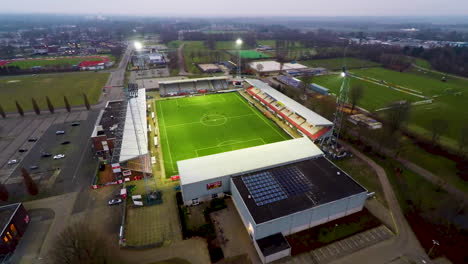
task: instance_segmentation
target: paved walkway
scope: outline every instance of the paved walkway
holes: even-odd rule
[[[177,51],[178,53],[178,57],[179,71],[179,75],[188,75],[191,74],[186,71],[185,60],[183,52],[183,49],[185,44],[181,44],[178,49]]]
[[[334,260],[348,255],[352,253],[391,238],[393,234],[387,227],[381,225],[381,226],[365,231],[344,239],[331,244],[300,255],[275,262],[276,263],[286,264],[303,263],[307,263],[320,264],[329,263]]]
[[[348,148],[353,154],[361,159],[374,169],[378,176],[382,186],[384,194],[396,224],[397,228],[396,236],[389,240],[375,245],[352,254],[332,263],[361,263],[364,258],[367,263],[384,263],[389,262],[397,257],[404,256],[420,263],[424,259],[427,263],[431,263],[425,252],[404,216],[392,187],[387,177],[385,170],[371,159],[349,145],[343,142],[339,142],[344,146]]]

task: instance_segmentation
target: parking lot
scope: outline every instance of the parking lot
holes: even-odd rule
[[[14,117],[0,120],[0,150],[0,182],[5,184],[10,194],[9,202],[27,200],[21,169],[25,168],[39,187],[39,197],[62,193],[67,190],[64,179],[70,176],[72,181],[76,175],[76,165],[82,157],[82,153],[91,152],[87,149],[83,149],[92,130],[97,112],[89,111],[74,111],[51,114],[35,115],[27,115],[23,117]],[[53,160],[54,156],[58,154],[65,154],[64,158]],[[50,157],[42,157],[43,152],[50,153]],[[66,132],[62,135],[55,135],[58,130]],[[17,160],[16,164],[7,164],[13,160]],[[77,123],[77,126],[72,126],[72,123]],[[24,152],[18,152],[24,148]]]

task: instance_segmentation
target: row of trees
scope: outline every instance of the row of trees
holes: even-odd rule
[[[21,168],[21,174],[23,178],[23,181],[25,185],[27,191],[30,195],[35,196],[39,193],[39,190],[37,185],[30,175],[28,171],[24,168]],[[0,200],[4,201],[8,201],[9,197],[9,192],[5,184],[0,184]]]
[[[36,114],[38,115],[42,114],[39,106],[37,102],[34,98],[31,98],[33,109]],[[55,108],[50,99],[47,95],[46,97],[46,101],[49,112],[53,114],[55,112]],[[23,108],[18,101],[15,101],[16,109],[17,107],[17,112],[22,116],[24,116],[24,112]],[[86,94],[83,93],[83,98],[84,104],[87,110],[90,110],[91,106],[88,99]],[[69,112],[71,111],[71,107],[69,102],[66,96],[63,97],[66,110]],[[0,115],[5,119],[7,115],[2,106],[0,104]]]

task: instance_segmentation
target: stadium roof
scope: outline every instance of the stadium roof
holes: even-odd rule
[[[255,223],[260,224],[281,217],[325,204],[334,201],[358,194],[367,192],[367,190],[363,187],[330,161],[323,156],[315,159],[310,159],[286,165],[255,172],[232,178],[233,183],[240,194]]]
[[[145,89],[138,89],[138,96],[128,100],[124,129],[119,161],[122,162],[127,161],[148,153],[147,127],[146,110],[146,94]],[[140,149],[137,147],[140,146]]]
[[[177,163],[181,184],[185,185],[219,177],[239,175],[263,169],[274,167],[323,155],[323,153],[312,141],[305,137],[297,139],[293,139],[264,145],[221,153],[197,158],[179,161]]]
[[[333,123],[316,113],[292,99],[271,87],[267,84],[259,80],[255,79],[246,79],[247,82],[253,86],[259,89],[263,92],[274,98],[276,100],[280,102],[286,107],[292,111],[306,119],[309,123],[315,126],[332,126]]]
[[[228,77],[226,76],[221,76],[217,77],[208,77],[202,78],[184,79],[177,80],[163,81],[159,82],[160,86],[162,84],[167,84],[182,83],[195,82],[199,81],[216,80],[221,80],[228,79]]]
[[[271,72],[280,71],[280,63],[275,61],[256,61],[249,63],[250,67],[256,71],[258,71],[257,69],[257,65],[259,65],[259,64],[263,66],[262,70],[259,72]],[[283,66],[283,70],[290,70],[303,69],[307,68],[307,66],[297,63],[284,63]]]

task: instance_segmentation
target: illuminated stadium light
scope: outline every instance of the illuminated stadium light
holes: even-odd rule
[[[134,46],[136,50],[141,50],[143,46],[141,42],[136,41],[135,43],[134,41]]]
[[[243,40],[239,38],[236,40],[236,45],[238,45],[239,46],[243,44]]]
[[[341,77],[345,77],[346,76],[346,72],[341,72],[340,76],[341,74]]]

